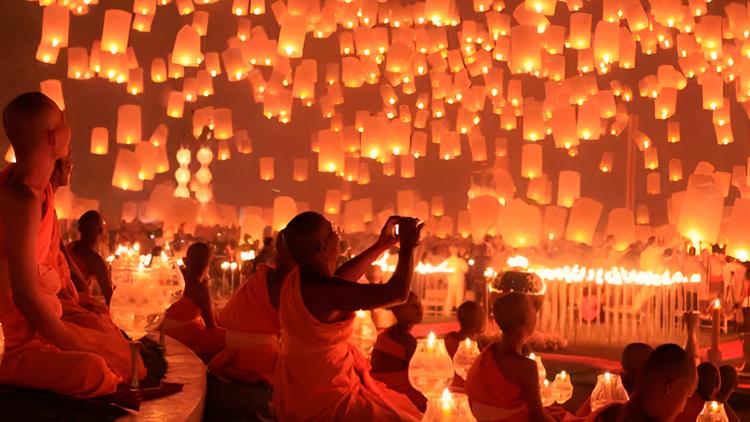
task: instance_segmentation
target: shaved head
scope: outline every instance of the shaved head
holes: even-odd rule
[[[6,106],[3,112],[3,126],[7,136],[18,158],[26,157],[31,152],[37,149],[51,139],[55,139],[50,145],[53,150],[53,159],[58,159],[68,154],[69,150],[70,133],[65,123],[63,114],[54,101],[40,92],[27,92],[16,97]],[[54,132],[54,138],[50,137],[50,132]],[[60,133],[57,132],[62,128],[66,129]]]
[[[533,326],[536,322],[536,314],[534,305],[530,297],[526,294],[515,292],[510,292],[503,295],[496,300],[493,307],[494,318],[500,329],[504,332],[517,331],[521,330],[528,331],[529,327],[533,332]]]
[[[286,241],[288,249],[293,259],[299,264],[306,262],[311,254],[315,251],[319,244],[323,239],[330,224],[323,216],[315,212],[309,211],[298,214],[289,222],[284,230],[284,238]]]
[[[643,367],[637,381],[632,401],[636,402],[651,416],[663,421],[671,421],[683,410],[689,396],[695,391],[697,378],[696,369],[694,363],[683,348],[675,344],[665,344],[658,347],[651,353]]]

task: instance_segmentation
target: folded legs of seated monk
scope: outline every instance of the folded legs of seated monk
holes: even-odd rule
[[[165,333],[170,336],[176,339],[187,346],[203,359],[208,362],[217,354],[226,348],[225,331],[223,328],[207,328],[202,318],[200,308],[196,305],[187,297],[182,297],[179,301],[173,304],[168,310],[165,317]]]

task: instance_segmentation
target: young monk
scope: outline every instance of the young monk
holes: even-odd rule
[[[92,279],[96,282],[99,289],[107,304],[110,302],[113,290],[109,267],[106,262],[98,253],[97,249],[102,239],[104,232],[104,222],[100,214],[96,210],[91,210],[84,213],[78,220],[78,230],[80,234],[80,239],[70,244],[69,249],[70,256],[81,271],[84,278],[84,285],[80,287],[80,292],[91,293],[91,287],[90,282]]]
[[[276,249],[275,267],[267,264],[260,264],[253,275],[245,281],[233,295],[222,310],[219,319],[221,324],[227,331],[227,347],[210,362],[209,369],[214,373],[238,381],[251,382],[263,382],[272,385],[279,352],[280,325],[278,312],[281,289],[283,283],[295,266],[286,248],[283,229],[278,235],[275,243]]]
[[[620,361],[621,367],[620,377],[623,385],[629,396],[632,396],[635,386],[636,381],[645,363],[652,352],[653,348],[647,344],[638,342],[628,344],[623,350]],[[576,414],[577,417],[585,417],[591,413],[590,396],[581,406]]]
[[[533,302],[526,294],[511,292],[502,296],[495,301],[493,308],[494,317],[503,334],[501,340],[487,347],[479,356],[467,374],[466,389],[472,410],[477,421],[555,421],[544,410],[541,399],[536,363],[521,352],[528,337],[534,332],[537,316]]]
[[[654,349],[644,366],[637,381],[635,389],[629,402],[625,404],[614,404],[602,407],[587,417],[586,422],[635,421],[648,421],[671,422],[683,411],[688,398],[695,389],[697,383],[696,368],[685,350],[674,344],[665,344]]]
[[[61,321],[61,306],[57,294],[61,288],[60,276],[48,260],[52,251],[58,251],[59,245],[52,237],[56,221],[54,217],[54,196],[49,182],[56,160],[69,154],[71,133],[63,114],[52,100],[37,91],[18,96],[7,105],[3,114],[3,126],[16,154],[16,164],[8,167],[0,175],[0,318],[5,334],[5,353],[0,370],[0,384],[47,390],[60,394],[81,397],[92,397],[113,393],[121,377],[112,370],[129,373],[129,366],[111,369],[103,358],[97,354],[97,346],[87,341]]]
[[[166,334],[173,337],[187,346],[207,362],[225,348],[225,330],[217,326],[215,314],[209,289],[210,280],[208,274],[208,269],[213,257],[213,250],[205,243],[197,242],[190,245],[185,258],[185,268],[183,272],[185,283],[185,289],[182,297],[167,310],[164,323]]]
[[[696,367],[698,378],[697,387],[693,394],[688,399],[684,409],[675,420],[677,422],[694,422],[702,410],[706,401],[716,400],[716,396],[719,391],[721,384],[721,378],[719,370],[716,366],[709,362],[703,362]]]
[[[723,403],[725,411],[730,422],[739,422],[740,418],[735,411],[730,405],[728,401],[738,386],[738,376],[737,371],[732,365],[722,365],[719,370],[721,377],[721,385],[719,390],[716,395],[716,400]]]
[[[414,218],[390,218],[386,223],[377,241],[356,257],[336,269],[336,261],[339,254],[339,237],[331,224],[322,215],[312,212],[304,212],[292,219],[286,227],[285,236],[290,253],[298,267],[283,284],[280,302],[281,354],[275,377],[274,398],[275,415],[280,421],[419,420],[420,413],[407,397],[388,389],[371,377],[369,365],[364,356],[348,342],[352,331],[354,312],[359,309],[369,310],[405,302],[410,291],[414,264],[414,253],[419,241],[422,225]],[[400,242],[399,259],[395,271],[387,283],[377,285],[356,283],[371,263],[384,251]],[[394,224],[399,224],[400,236],[395,235]]]
[[[468,338],[475,341],[477,336],[484,331],[485,321],[485,315],[481,306],[476,301],[466,301],[459,306],[457,310],[457,319],[460,327],[459,331],[454,331],[446,334],[444,341],[448,353],[452,358],[458,349],[459,343]]]
[[[415,293],[410,292],[406,303],[394,306],[390,308],[396,317],[397,323],[382,332],[378,337],[371,354],[372,374],[373,378],[386,384],[388,388],[406,395],[417,407],[422,412],[426,411],[427,401],[423,394],[411,386],[408,375],[408,367],[417,345],[417,339],[410,333],[414,326],[422,321],[423,311],[420,299]]]

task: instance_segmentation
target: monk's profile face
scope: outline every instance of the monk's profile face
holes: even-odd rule
[[[50,113],[49,114],[48,142],[52,150],[55,160],[64,158],[70,156],[71,130],[65,118],[64,113],[55,106],[55,110]]]
[[[340,237],[337,231],[331,223],[326,221],[323,227],[322,235],[318,244],[318,251],[330,266],[332,270],[335,270],[337,260],[340,254]]]
[[[693,393],[697,386],[697,371],[693,366],[691,375],[669,381],[666,386],[664,405],[668,407],[670,417],[665,420],[673,421],[684,409],[688,399]]]

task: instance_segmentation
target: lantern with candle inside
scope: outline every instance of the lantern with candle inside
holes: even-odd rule
[[[522,177],[533,179],[542,175],[542,144],[527,144],[522,146],[521,171]]]
[[[568,401],[572,397],[573,393],[573,386],[569,375],[566,371],[562,371],[556,375],[555,379],[550,387],[552,391],[552,394],[555,400],[558,404],[562,404]]]
[[[471,410],[468,400],[468,396],[462,393],[452,392],[446,387],[441,394],[431,398],[428,402],[426,411],[422,419],[423,422],[475,422],[476,420]]]
[[[60,110],[65,110],[65,104],[63,96],[61,81],[56,79],[51,79],[40,82],[40,91],[48,97],[54,101]]]
[[[298,212],[298,208],[296,203],[293,198],[286,196],[279,196],[274,199],[273,206],[271,226],[273,230],[278,231],[284,228],[287,224]]]
[[[456,373],[460,377],[465,380],[469,370],[480,353],[477,342],[470,339],[471,338],[467,338],[460,343],[456,352],[453,358],[453,365]]]
[[[592,412],[602,407],[611,403],[623,403],[629,400],[628,394],[623,385],[619,375],[606,372],[597,376],[597,383],[591,395],[591,408]]]
[[[277,52],[281,56],[292,58],[297,58],[302,57],[307,27],[307,21],[308,17],[303,15],[287,15],[284,20],[279,33]]]
[[[453,363],[447,352],[443,339],[437,339],[434,332],[430,332],[427,338],[418,340],[417,347],[409,363],[408,374],[410,384],[428,398],[432,397],[439,396],[440,392],[449,385],[454,375],[454,370]]]
[[[352,334],[349,340],[363,355],[369,358],[370,354],[377,339],[377,329],[373,321],[371,311],[359,310],[355,312],[355,315],[352,328]]]
[[[259,157],[259,167],[260,179],[264,181],[269,181],[274,179],[274,157]]]
[[[96,155],[106,155],[108,152],[108,129],[105,127],[94,127],[91,132],[90,153]]]
[[[117,120],[117,135],[116,139],[118,144],[135,144],[141,141],[141,109],[139,105],[127,104],[123,104],[118,107]]]
[[[558,189],[557,204],[564,207],[569,208],[573,206],[575,202],[580,196],[580,172],[564,170],[560,172],[558,178]]]
[[[41,44],[45,44],[54,48],[68,47],[69,22],[69,9],[61,5],[52,5],[44,7],[43,11]]]
[[[141,163],[135,153],[126,149],[118,149],[118,152],[112,178],[112,185],[124,190],[139,191],[143,189],[143,181],[138,177]]]
[[[112,53],[113,54],[125,52],[127,48],[132,14],[126,11],[117,9],[106,9],[104,16],[104,22],[102,28],[101,49]]]
[[[704,406],[701,412],[695,422],[728,422],[729,420],[722,403],[715,401],[707,401]]]

